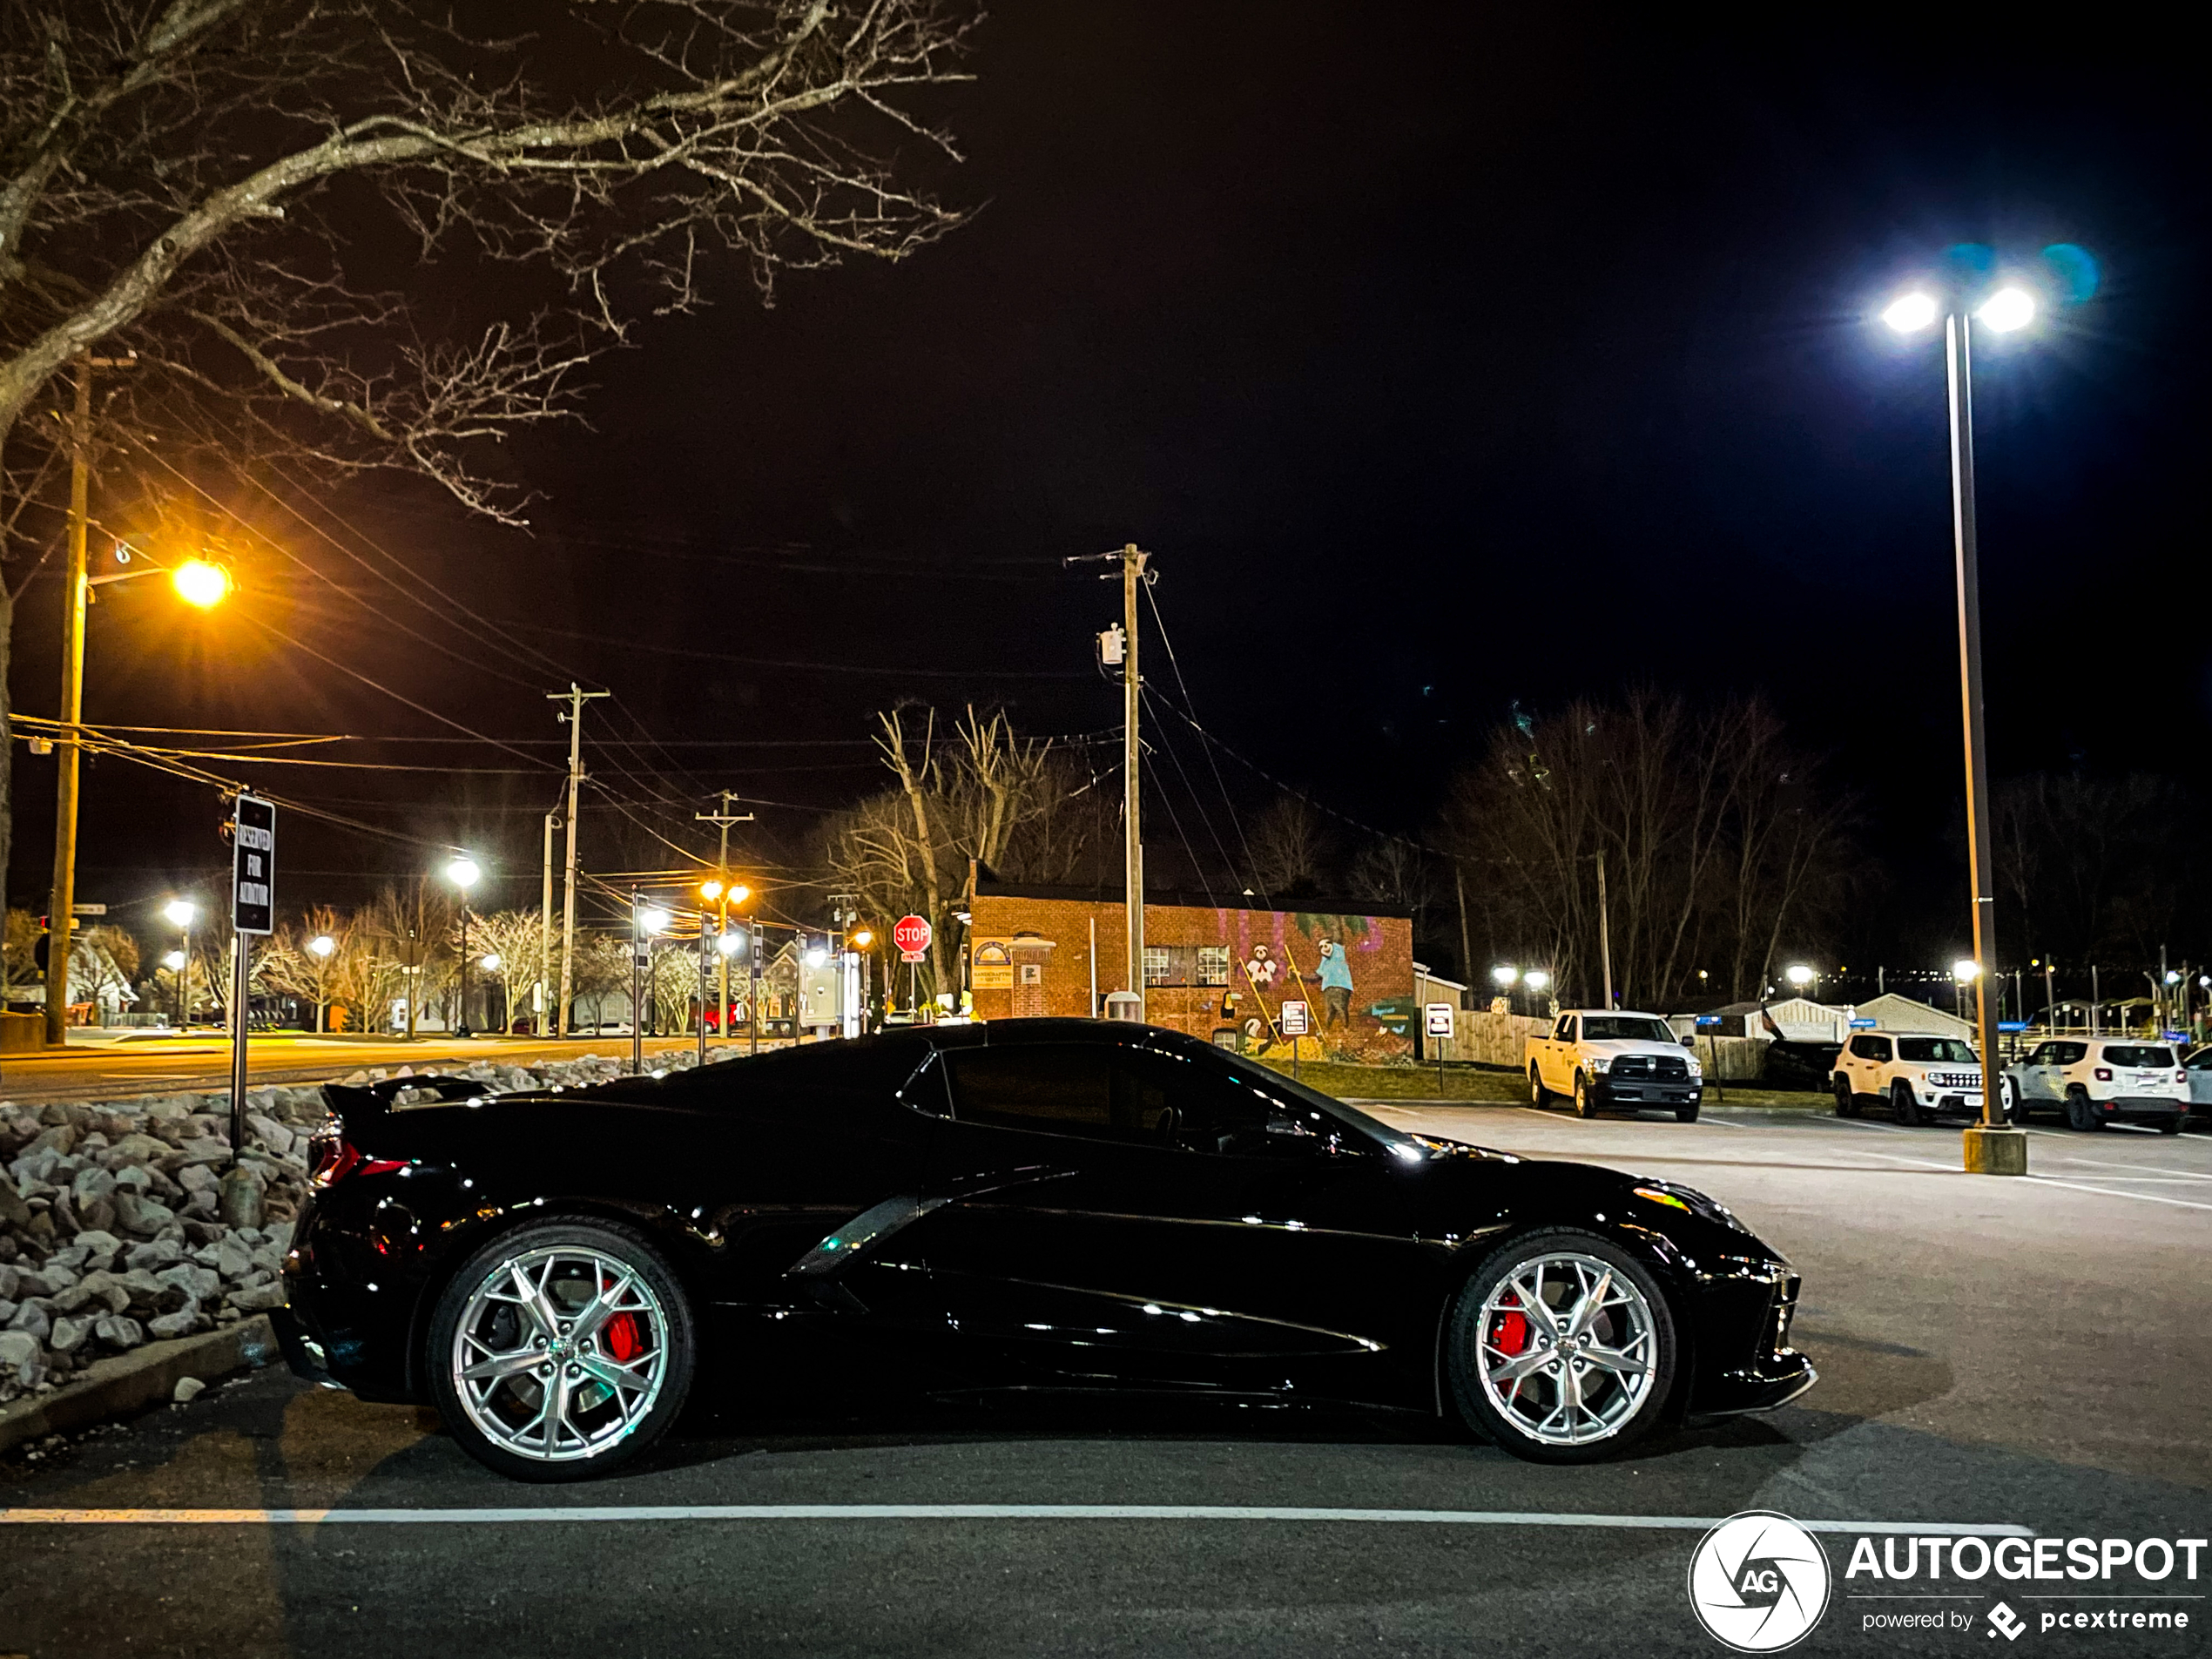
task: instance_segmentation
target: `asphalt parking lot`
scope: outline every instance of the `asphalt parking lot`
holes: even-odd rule
[[[804,1378],[773,1412],[710,1411],[637,1472],[577,1488],[514,1487],[478,1469],[414,1410],[371,1406],[267,1372],[0,1471],[0,1655],[706,1654],[1703,1654],[1725,1651],[1697,1625],[1684,1588],[1689,1555],[1710,1520],[1754,1507],[1844,1526],[1823,1534],[1833,1572],[1830,1607],[1798,1653],[2202,1653],[2212,1560],[2153,1583],[1845,1575],[1857,1535],[1901,1540],[1962,1527],[2067,1538],[2204,1538],[2212,1529],[2205,1266],[2212,1236],[2212,1136],[2034,1130],[2028,1180],[1959,1175],[1958,1132],[1780,1109],[1711,1108],[1697,1124],[1406,1103],[1374,1109],[1402,1124],[1539,1157],[1588,1159],[1703,1187],[1791,1255],[1806,1278],[1796,1338],[1822,1370],[1821,1385],[1781,1413],[1673,1434],[1622,1461],[1576,1469],[1536,1468],[1428,1425],[1378,1417],[1058,1399],[997,1406],[816,1396]],[[2188,1615],[2188,1629],[2047,1629],[2042,1620],[2126,1595],[2126,1607]],[[2001,1595],[2024,1622],[2015,1642],[1985,1622]],[[1900,1611],[1948,1628],[1869,1628]]]

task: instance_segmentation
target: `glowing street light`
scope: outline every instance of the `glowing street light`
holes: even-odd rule
[[[1884,321],[1899,333],[1913,333],[1927,327],[1934,321],[1939,314],[1936,301],[1925,293],[1913,292],[1899,297],[1881,314]]]
[[[460,890],[459,1015],[454,1035],[465,1038],[472,1035],[468,1020],[469,973],[468,931],[469,917],[469,892],[482,879],[482,867],[465,853],[456,856],[445,867],[444,876]]]
[[[662,907],[648,907],[640,910],[637,916],[638,925],[642,931],[650,935],[658,935],[671,926],[672,920],[671,913]]]
[[[228,571],[219,564],[196,557],[173,568],[171,573],[172,585],[178,597],[192,606],[204,610],[212,608],[226,598],[232,585]]]
[[[308,942],[307,948],[316,956],[326,960],[335,952],[336,941],[331,935],[322,934],[316,937]]]
[[[163,964],[173,973],[179,973],[184,969],[187,958],[182,950],[171,950],[162,959]]]
[[[711,903],[720,898],[724,891],[724,885],[720,880],[711,878],[700,882],[700,890],[703,896]]]
[[[1953,963],[1952,970],[1954,980],[1962,984],[1972,982],[1979,977],[1980,971],[1979,963],[1971,959],[1961,958]]]
[[[2027,291],[2016,286],[2007,286],[1991,296],[1976,313],[1978,319],[1993,331],[2000,333],[2013,332],[2033,320],[2036,311],[2035,301]]]
[[[1493,981],[1502,989],[1510,987],[1519,980],[1520,974],[1518,968],[1509,965],[1500,965],[1492,970]]]
[[[179,899],[170,901],[164,908],[164,915],[172,925],[181,928],[189,928],[196,919],[197,906],[190,900]]]
[[[869,948],[873,943],[873,931],[863,926],[849,934],[848,941],[853,948],[862,950]]]
[[[1808,965],[1796,964],[1789,967],[1785,971],[1785,977],[1791,985],[1802,988],[1811,984],[1816,977],[1815,971]]]
[[[328,960],[337,948],[337,941],[329,934],[320,934],[307,942],[307,948],[318,961],[317,976],[318,988],[316,1031],[320,1034],[327,1030],[327,975]]]
[[[188,1012],[185,987],[185,968],[190,954],[190,931],[197,915],[197,906],[189,900],[179,898],[170,900],[164,907],[163,914],[171,924],[179,929],[182,936],[182,950],[170,953],[165,960],[177,974],[176,1009],[178,1028],[181,1032],[185,1027]]]

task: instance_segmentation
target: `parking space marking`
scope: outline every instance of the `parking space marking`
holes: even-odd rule
[[[2161,1165],[2151,1170],[2140,1164],[2126,1164],[2079,1157],[2063,1158],[2064,1163],[2092,1165],[2101,1168],[2141,1172],[2140,1178],[2153,1179],[2212,1181],[2212,1175],[2171,1170]]]
[[[0,1508],[0,1525],[249,1525],[534,1524],[589,1522],[716,1521],[1022,1520],[1243,1521],[1708,1530],[1726,1518],[1454,1510],[1255,1506],[1015,1504],[765,1504],[759,1505],[611,1506],[355,1509],[153,1508]],[[2034,1537],[2034,1529],[2015,1523],[1960,1523],[1912,1521],[1798,1520],[1811,1531],[1876,1534]]]
[[[2212,1204],[2154,1195],[2089,1186],[2046,1177],[2029,1175],[2026,1179],[2041,1185],[2058,1187],[2081,1192],[2109,1196],[2212,1212]]]

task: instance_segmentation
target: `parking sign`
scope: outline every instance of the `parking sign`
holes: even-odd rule
[[[1307,1035],[1309,1006],[1305,1001],[1287,1001],[1279,1005],[1278,1028],[1284,1035],[1294,1037]]]
[[[1425,1032],[1427,1036],[1447,1038],[1453,1035],[1454,1010],[1451,1003],[1433,1002],[1425,1005]]]
[[[273,841],[275,807],[271,801],[241,793],[236,799],[233,823],[233,924],[238,934],[266,936],[273,931]]]

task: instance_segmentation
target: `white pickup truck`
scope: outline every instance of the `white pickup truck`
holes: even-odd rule
[[[1702,1066],[1662,1018],[1649,1014],[1599,1010],[1573,1010],[1558,1014],[1549,1035],[1528,1037],[1523,1052],[1534,1104],[1544,1107],[1554,1096],[1570,1098],[1578,1115],[1588,1117],[1608,1108],[1634,1110],[1650,1105],[1672,1109],[1679,1121],[1694,1122],[1698,1115],[1703,1089]]]

